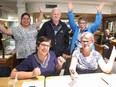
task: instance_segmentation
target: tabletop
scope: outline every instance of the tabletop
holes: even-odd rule
[[[44,87],[44,83],[45,77],[43,76],[39,76],[36,78],[28,79],[22,80],[18,80],[17,87],[22,87],[22,84],[25,82],[38,82],[39,83],[39,87]],[[8,77],[1,77],[0,80],[0,87],[8,87]]]
[[[75,80],[72,81],[70,76],[69,75],[63,76],[55,76],[47,77],[46,80],[45,87],[112,87],[116,86],[116,74],[109,74],[99,73],[96,73],[92,74],[79,74],[76,80],[74,81]]]

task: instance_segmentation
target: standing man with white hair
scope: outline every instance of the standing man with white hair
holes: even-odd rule
[[[50,38],[52,43],[51,42],[52,46],[50,50],[53,50],[55,53],[57,57],[62,56],[65,58],[68,53],[69,55],[68,45],[69,47],[69,34],[67,25],[63,22],[61,20],[61,10],[58,8],[53,8],[51,16],[51,19],[43,24],[43,25],[38,34],[37,38],[39,38],[41,36],[46,36]]]

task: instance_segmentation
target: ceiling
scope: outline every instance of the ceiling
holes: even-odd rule
[[[71,0],[1,0],[0,1],[0,9],[6,11],[6,12],[10,13],[14,14],[12,13],[17,13],[17,1],[19,2],[22,1],[26,1],[26,3],[34,2],[38,2],[39,4],[39,2],[52,3],[69,3],[67,2]],[[90,3],[96,3],[104,1],[106,3],[112,5],[114,3],[116,3],[116,0],[72,0],[73,3],[77,3],[80,4],[85,3],[83,4]],[[89,14],[85,13],[87,14],[75,14],[75,17],[79,17],[77,16],[82,15],[87,18],[92,17],[90,18],[95,17],[95,14]],[[63,13],[62,16],[62,18],[65,18],[63,19],[67,18],[67,13]],[[45,17],[46,16],[50,15],[50,13],[45,13]]]
[[[0,0],[0,9],[2,9],[9,12],[17,12],[17,1],[20,2],[21,1],[25,1],[27,3],[31,2],[35,2],[40,3],[38,2],[52,3],[69,3],[67,2],[71,0]],[[83,4],[90,3],[97,3],[103,1],[108,4],[112,4],[116,2],[116,0],[72,0],[73,3],[77,3],[80,4],[85,3]]]

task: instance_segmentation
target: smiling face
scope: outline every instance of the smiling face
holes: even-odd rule
[[[48,54],[50,47],[50,42],[42,41],[44,42],[41,42],[39,46],[37,48],[39,54],[45,56]]]
[[[80,20],[79,25],[80,30],[82,31],[86,28],[86,24],[85,20]]]
[[[79,17],[78,22],[80,30],[82,31],[86,28],[87,24],[87,20],[83,17]]]
[[[44,36],[41,36],[38,40],[36,44],[37,48],[37,52],[39,56],[46,56],[48,53],[51,46],[51,39]]]
[[[22,13],[21,21],[21,25],[24,27],[28,27],[30,24],[30,15],[28,13],[24,13],[23,15]]]
[[[91,47],[91,41],[87,38],[83,38],[81,42],[82,44],[83,49],[90,49]]]
[[[86,50],[89,49],[87,50],[91,49],[91,47],[94,43],[94,39],[93,34],[88,32],[84,32],[81,37],[82,48]]]
[[[59,21],[61,17],[61,13],[60,9],[56,8],[55,7],[52,11],[52,20],[55,22],[59,22]]]

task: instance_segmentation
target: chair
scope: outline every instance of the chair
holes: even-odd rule
[[[71,60],[71,58],[67,58],[64,66],[64,75],[70,75],[69,69]]]
[[[11,70],[9,66],[2,65],[1,67],[0,65],[0,77],[9,77],[11,72]]]
[[[69,68],[71,60],[71,58],[67,58],[65,63],[63,65],[61,70],[59,74],[61,76],[66,75],[70,75]]]
[[[105,46],[101,45],[94,43],[95,49],[97,51],[104,57],[104,47]]]

